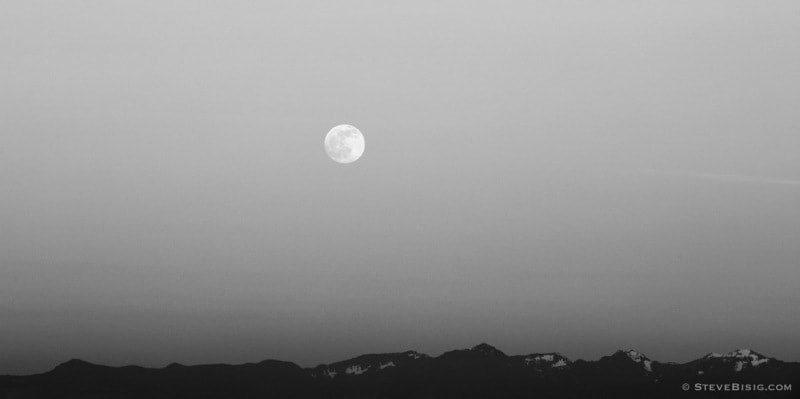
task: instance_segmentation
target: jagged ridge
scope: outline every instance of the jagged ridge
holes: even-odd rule
[[[617,397],[642,397],[675,393],[683,383],[705,381],[714,383],[735,382],[796,383],[800,372],[800,363],[786,363],[748,349],[741,349],[725,354],[712,353],[685,364],[663,363],[651,359],[637,350],[621,350],[595,361],[571,360],[556,352],[509,355],[490,345],[483,343],[470,348],[451,351],[432,357],[415,351],[363,355],[351,359],[304,369],[293,363],[274,360],[238,365],[211,365],[189,366],[174,363],[159,369],[134,366],[108,367],[73,359],[46,373],[27,377],[0,377],[0,397],[36,398],[69,397],[143,398],[162,397],[291,397],[302,398],[335,397],[341,398],[372,397],[412,398],[417,397],[579,397],[595,395]]]

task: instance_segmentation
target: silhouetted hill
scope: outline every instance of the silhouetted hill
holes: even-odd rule
[[[796,389],[800,389],[800,363],[786,363],[745,348],[725,354],[712,353],[685,364],[660,363],[635,350],[621,350],[595,361],[571,360],[555,352],[510,356],[486,343],[468,349],[456,350],[434,357],[412,351],[382,354],[369,354],[330,364],[304,369],[293,363],[273,360],[237,365],[220,364],[189,366],[174,363],[159,369],[134,366],[108,367],[74,359],[59,365],[49,372],[30,376],[0,376],[0,399],[68,398],[73,399],[102,398],[114,399],[145,398],[151,399],[172,398],[392,398],[599,398],[742,397],[773,398],[798,397]],[[791,384],[790,390],[775,391],[775,384]],[[689,384],[690,392],[684,392],[683,384]],[[726,387],[716,384],[740,384]]]

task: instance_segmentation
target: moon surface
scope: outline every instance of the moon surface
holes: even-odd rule
[[[346,164],[357,161],[362,155],[365,149],[365,141],[361,132],[355,126],[344,124],[336,126],[329,131],[325,138],[325,150],[328,156],[333,160],[339,163]]]

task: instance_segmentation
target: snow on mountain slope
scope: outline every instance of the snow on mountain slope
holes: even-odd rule
[[[536,366],[540,368],[550,367],[551,368],[561,368],[567,366],[569,363],[569,359],[558,353],[545,353],[541,354],[531,354],[524,357],[525,366]]]
[[[652,361],[643,354],[635,350],[628,350],[623,352],[632,360],[637,363],[642,363],[645,370],[652,373]]]
[[[399,353],[375,354],[365,355],[343,361],[330,364],[317,366],[312,370],[311,374],[314,378],[321,376],[331,379],[343,376],[359,376],[367,374],[378,373],[387,371],[387,369],[410,364],[422,360],[430,358],[427,355],[413,351]]]
[[[712,360],[717,359],[723,362],[732,364],[735,371],[741,371],[746,368],[751,367],[755,367],[769,362],[773,360],[750,349],[739,349],[725,354],[715,353],[711,353],[705,356],[703,359],[708,360]]]
[[[389,367],[393,367],[395,366],[394,362],[390,361],[387,363],[381,363],[379,367],[381,370],[386,368]]]

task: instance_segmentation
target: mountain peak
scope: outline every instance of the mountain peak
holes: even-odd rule
[[[51,372],[57,372],[61,373],[66,372],[78,372],[89,368],[98,367],[93,364],[80,359],[72,359],[68,361],[60,364],[55,367]]]
[[[621,351],[622,352],[626,355],[632,360],[638,363],[643,361],[650,360],[647,356],[636,350],[631,349],[627,350]]]
[[[428,357],[428,355],[411,350],[404,352],[401,354],[404,355],[415,360]]]
[[[643,353],[633,349],[626,350],[618,350],[612,357],[619,358],[626,358],[633,362],[642,364],[643,369],[648,372],[653,372],[652,367],[653,361],[651,360],[645,355]]]
[[[83,360],[79,359],[72,359],[68,361],[63,363],[62,363],[57,366],[57,368],[73,368],[80,367],[93,366],[93,364]]]
[[[475,346],[470,349],[470,351],[479,353],[484,355],[497,356],[506,356],[503,352],[492,346],[486,343],[482,343]]]

